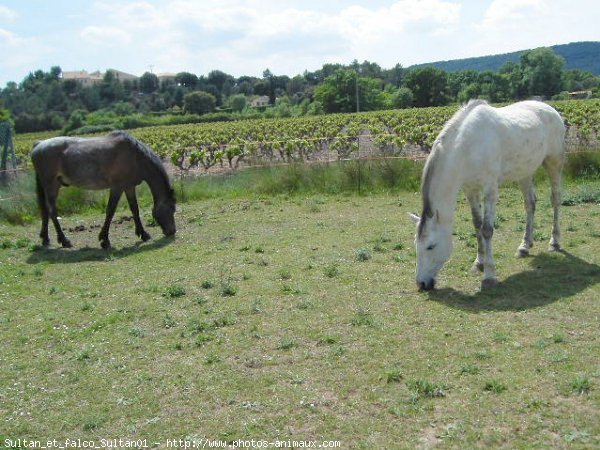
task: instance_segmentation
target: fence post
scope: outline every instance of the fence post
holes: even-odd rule
[[[12,138],[12,130],[8,121],[0,122],[0,147],[2,150],[0,161],[0,183],[7,184],[10,178],[9,172],[14,171],[16,174],[16,160]],[[11,170],[8,169],[8,158],[9,150],[11,157]]]

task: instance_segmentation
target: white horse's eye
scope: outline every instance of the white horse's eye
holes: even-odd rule
[[[428,250],[433,250],[435,248],[436,244],[433,244],[429,246],[426,248],[426,250],[430,251]]]

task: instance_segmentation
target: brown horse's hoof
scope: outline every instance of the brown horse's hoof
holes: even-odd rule
[[[40,244],[44,247],[48,247],[50,244],[49,238],[48,240],[47,238],[42,240],[42,244]]]
[[[474,262],[470,270],[471,270],[471,273],[476,274],[484,271],[484,268],[483,263],[477,262],[478,261]]]
[[[499,282],[497,278],[486,278],[488,279],[483,279],[481,283],[481,289],[486,289],[493,288],[497,286]]]
[[[72,243],[67,239],[65,239],[61,241],[61,244],[63,248],[72,248]]]
[[[105,240],[101,240],[101,247],[106,250],[111,248],[111,244],[109,240],[107,239]]]
[[[140,235],[141,240],[145,242],[151,239],[151,237],[148,233],[144,231]]]

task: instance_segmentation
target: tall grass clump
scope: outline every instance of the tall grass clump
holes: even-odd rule
[[[19,175],[5,186],[0,185],[0,221],[22,225],[39,219],[39,209],[37,199],[34,171],[19,174]],[[89,211],[100,212],[105,212],[109,192],[105,190],[97,191],[85,190],[74,187],[64,187],[60,189],[57,201],[57,208],[60,215],[65,215]],[[148,188],[137,189],[141,207],[151,204],[151,197]]]
[[[392,190],[411,190],[418,189],[423,163],[409,160],[363,161],[354,160],[329,163],[319,163],[309,164],[295,163],[279,166],[252,167],[232,173],[201,176],[196,178],[189,178],[176,182],[175,190],[185,201],[211,198],[228,197],[232,198],[248,195],[306,194],[321,193],[326,194],[355,193],[362,194]]]
[[[567,157],[564,172],[565,176],[570,179],[585,179],[596,180],[600,179],[600,151],[587,151],[585,148],[579,153],[577,152],[567,153]]]
[[[13,224],[21,225],[33,222],[35,218],[39,216],[35,190],[35,181],[32,175],[28,174],[19,174],[15,179],[10,181],[7,185],[0,184],[0,220]]]

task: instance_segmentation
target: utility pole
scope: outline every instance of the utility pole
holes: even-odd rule
[[[357,70],[356,72],[355,87],[356,105],[356,112],[360,112],[359,95],[359,91],[358,82],[359,74]]]

